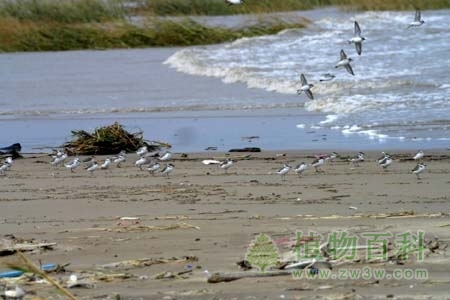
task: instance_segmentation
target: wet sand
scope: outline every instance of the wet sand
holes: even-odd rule
[[[340,153],[341,157],[325,165],[319,174],[310,168],[300,177],[292,171],[283,180],[275,173],[286,161],[294,165],[303,161],[311,163],[313,154],[326,151],[301,151],[252,153],[246,158],[247,153],[199,153],[183,158],[177,153],[173,161],[176,168],[169,178],[150,174],[135,167],[136,154],[130,154],[122,168],[99,170],[91,176],[81,167],[73,173],[62,167],[55,169],[50,166],[50,156],[37,154],[15,161],[11,171],[0,177],[0,240],[8,240],[7,234],[13,234],[16,238],[57,243],[54,249],[26,253],[34,262],[62,264],[70,263],[66,273],[51,274],[65,282],[71,274],[77,274],[80,279],[96,270],[99,265],[128,260],[147,258],[181,259],[186,256],[194,256],[199,260],[191,262],[184,261],[102,270],[108,273],[130,273],[131,278],[106,282],[96,280],[93,289],[74,288],[70,290],[81,299],[105,299],[116,293],[123,299],[382,299],[389,297],[405,299],[448,299],[450,265],[449,250],[443,248],[450,243],[450,209],[450,152],[444,150],[425,153],[427,169],[418,181],[411,170],[416,164],[411,158],[414,151],[392,152],[394,163],[386,172],[375,162],[380,153],[367,153],[367,160],[353,169],[346,158],[356,153]],[[333,274],[340,274],[339,269],[361,269],[365,266],[384,269],[391,273],[396,269],[428,269],[428,280],[348,279],[294,279],[290,276],[263,278],[246,278],[231,282],[214,284],[206,283],[207,273],[239,271],[236,262],[245,258],[247,247],[257,234],[264,233],[274,239],[281,254],[292,250],[284,241],[295,238],[297,230],[313,230],[326,237],[333,230],[346,230],[353,235],[371,232],[389,232],[393,234],[423,230],[427,241],[438,237],[440,245],[434,254],[427,250],[423,261],[408,260],[404,265],[388,262],[375,263],[361,262],[348,262],[333,269]],[[40,283],[22,284],[25,289],[47,299],[62,299],[51,286]],[[237,161],[227,174],[215,165],[202,165],[201,160],[209,158],[224,159],[227,155]],[[180,278],[154,279],[163,272],[183,272],[189,263],[193,268],[192,273],[182,274]],[[139,217],[139,223],[120,221],[119,217]],[[0,263],[13,260],[13,256],[0,257]],[[105,157],[96,157],[101,162]]]

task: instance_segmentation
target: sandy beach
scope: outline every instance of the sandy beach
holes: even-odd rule
[[[50,164],[51,156],[43,154],[28,155],[15,161],[10,171],[0,177],[0,241],[3,246],[21,241],[55,243],[52,248],[24,252],[35,264],[70,264],[64,272],[49,274],[64,283],[75,273],[80,281],[86,280],[94,286],[69,289],[80,299],[311,299],[386,299],[448,299],[450,266],[448,247],[450,240],[449,182],[450,154],[447,150],[427,151],[424,160],[428,167],[419,180],[410,171],[417,164],[411,159],[413,151],[388,151],[394,158],[393,165],[384,171],[376,162],[379,152],[366,153],[366,160],[357,167],[352,167],[347,160],[356,153],[341,153],[339,158],[324,165],[321,173],[308,168],[301,177],[291,171],[283,181],[276,172],[285,162],[294,165],[303,161],[311,163],[314,155],[328,151],[303,151],[248,153],[220,153],[174,154],[175,171],[168,178],[134,167],[137,154],[131,153],[122,168],[99,170],[92,175],[80,167],[73,173],[63,167],[54,169]],[[418,262],[414,256],[402,262],[392,260],[379,262],[349,260],[334,264],[332,274],[338,275],[349,269],[378,268],[392,275],[395,269],[427,269],[428,279],[377,279],[373,278],[295,279],[291,276],[246,278],[224,283],[207,283],[208,276],[216,272],[242,272],[235,263],[246,258],[247,248],[255,237],[262,233],[272,238],[280,253],[292,253],[292,246],[288,241],[296,238],[296,232],[313,230],[326,238],[333,230],[345,231],[356,236],[369,232],[390,233],[394,236],[409,231],[417,236],[418,229],[424,232],[425,242],[437,240],[437,247],[425,247],[423,260]],[[64,299],[51,285],[31,281],[26,283],[22,276],[20,283],[23,288],[34,295],[26,295],[30,299]],[[221,160],[231,157],[235,162],[227,174],[216,165],[204,165],[200,161],[212,158]],[[18,260],[15,255],[2,255],[0,271],[8,270],[4,263]],[[99,271],[112,276],[99,280]],[[123,262],[112,268],[107,264]],[[361,237],[358,244],[366,245]],[[106,157],[96,157],[100,162]]]

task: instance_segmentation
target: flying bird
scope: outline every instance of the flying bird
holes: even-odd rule
[[[303,91],[307,96],[308,98],[312,100],[314,99],[311,89],[314,85],[308,83],[303,73],[300,77],[301,81],[301,85],[300,89],[297,90],[297,94],[300,95]]]
[[[414,20],[415,21],[411,22],[407,28],[408,30],[411,27],[416,27],[420,26],[426,22],[422,19],[421,18],[421,13],[419,9],[416,9]]]
[[[354,43],[358,55],[361,55],[362,49],[362,43],[365,39],[365,38],[361,36],[361,30],[359,25],[357,21],[355,21],[354,24],[354,37],[353,37],[349,40],[348,41],[349,44]]]
[[[340,61],[336,64],[335,68],[342,67],[344,67],[347,71],[349,73],[352,75],[354,75],[354,73],[350,64],[350,63],[352,60],[350,57],[349,59],[343,49],[341,49],[340,56]]]

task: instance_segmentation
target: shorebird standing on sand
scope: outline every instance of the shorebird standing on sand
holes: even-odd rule
[[[110,166],[112,161],[111,160],[110,158],[106,158],[104,162],[100,167],[102,169],[109,169],[109,165]]]
[[[148,154],[148,150],[147,146],[142,146],[144,147],[139,148],[136,153],[138,156],[142,156],[146,154],[147,152]]]
[[[51,161],[51,165],[56,168],[57,167],[61,164],[63,164],[63,162],[67,159],[68,155],[65,153],[64,153],[60,156],[57,155],[52,157],[55,158]]]
[[[169,174],[172,173],[175,167],[173,164],[169,163],[168,165],[167,163],[163,170],[161,170],[161,174],[164,176],[168,176],[166,177],[169,178]]]
[[[387,155],[383,158],[385,159],[379,160],[379,165],[385,170],[387,170],[387,166],[388,167],[392,164],[393,160],[391,156],[389,155]]]
[[[323,164],[324,166],[325,161],[323,157],[322,157],[315,159],[311,164],[312,168],[313,166],[316,172],[320,172],[320,168]]]
[[[298,174],[299,177],[301,177],[302,173],[306,170],[308,169],[308,165],[304,162],[301,163],[295,167],[294,171]]]
[[[65,167],[69,169],[70,169],[71,172],[74,172],[74,168],[75,170],[81,163],[80,159],[77,156],[75,159],[68,164],[65,164]]]
[[[413,159],[416,161],[420,162],[421,160],[424,156],[424,152],[421,150],[420,150],[414,155]]]
[[[143,166],[150,163],[150,161],[148,157],[147,156],[143,156],[141,157],[135,162],[135,166],[139,168],[141,171]]]
[[[152,163],[148,166],[147,170],[150,174],[154,175],[155,172],[160,168],[160,164],[158,162],[154,162]]]
[[[224,169],[226,174],[227,174],[228,170],[232,166],[234,162],[229,158],[227,158],[227,159],[219,164],[219,167],[222,169]]]
[[[116,167],[120,168],[121,167],[121,163],[126,161],[126,151],[122,150],[118,155],[111,157],[111,162],[114,164],[116,164]]]
[[[12,157],[7,157],[5,161],[0,167],[0,174],[4,175],[6,171],[9,171],[13,163],[13,161]]]
[[[278,173],[283,181],[284,180],[284,176],[290,171],[292,167],[289,164],[285,163],[284,166],[277,171],[277,175]]]
[[[94,160],[91,166],[86,168],[87,171],[90,172],[91,175],[93,175],[93,173],[101,166],[95,161]]]
[[[163,155],[159,156],[159,160],[162,161],[167,161],[171,159],[173,155],[172,154],[170,151],[166,151]]]
[[[365,154],[363,152],[359,152],[356,156],[350,159],[350,161],[353,166],[354,167],[358,167],[360,166],[359,163],[364,161],[365,159]]]
[[[420,177],[420,173],[424,172],[426,167],[426,165],[421,163],[418,163],[412,170],[411,172],[414,174],[416,174],[418,180],[422,179]]]

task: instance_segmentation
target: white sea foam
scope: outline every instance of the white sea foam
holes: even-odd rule
[[[244,38],[229,44],[187,48],[176,53],[165,62],[180,71],[196,75],[217,77],[228,83],[243,82],[250,88],[256,88],[288,95],[294,95],[299,87],[299,74],[304,73],[310,83],[314,84],[312,90],[316,100],[308,100],[303,94],[298,97],[299,101],[305,101],[304,108],[309,111],[320,112],[335,116],[339,115],[338,119],[325,118],[319,125],[343,126],[349,119],[365,125],[369,124],[397,122],[401,125],[405,122],[414,127],[414,120],[442,119],[449,123],[450,108],[446,105],[450,96],[450,85],[447,80],[448,66],[450,59],[446,50],[450,39],[448,10],[422,11],[423,18],[428,21],[421,27],[405,30],[414,17],[414,11],[392,12],[394,11],[356,13],[349,18],[349,14],[331,14],[315,21],[309,28],[287,30],[277,35],[254,38]],[[353,34],[353,20],[360,22],[362,33],[367,39],[363,45],[363,52],[361,56],[356,55],[354,45],[348,45],[347,41]],[[353,58],[352,66],[356,76],[351,76],[343,69],[334,67],[339,58],[339,49],[344,49],[349,57]],[[333,73],[337,78],[327,82],[318,82],[319,76],[324,73]],[[371,131],[363,133],[369,137],[386,138],[381,133]]]
[[[325,124],[332,123],[338,119],[338,115],[327,115],[325,120],[319,122],[319,124],[323,125]]]

